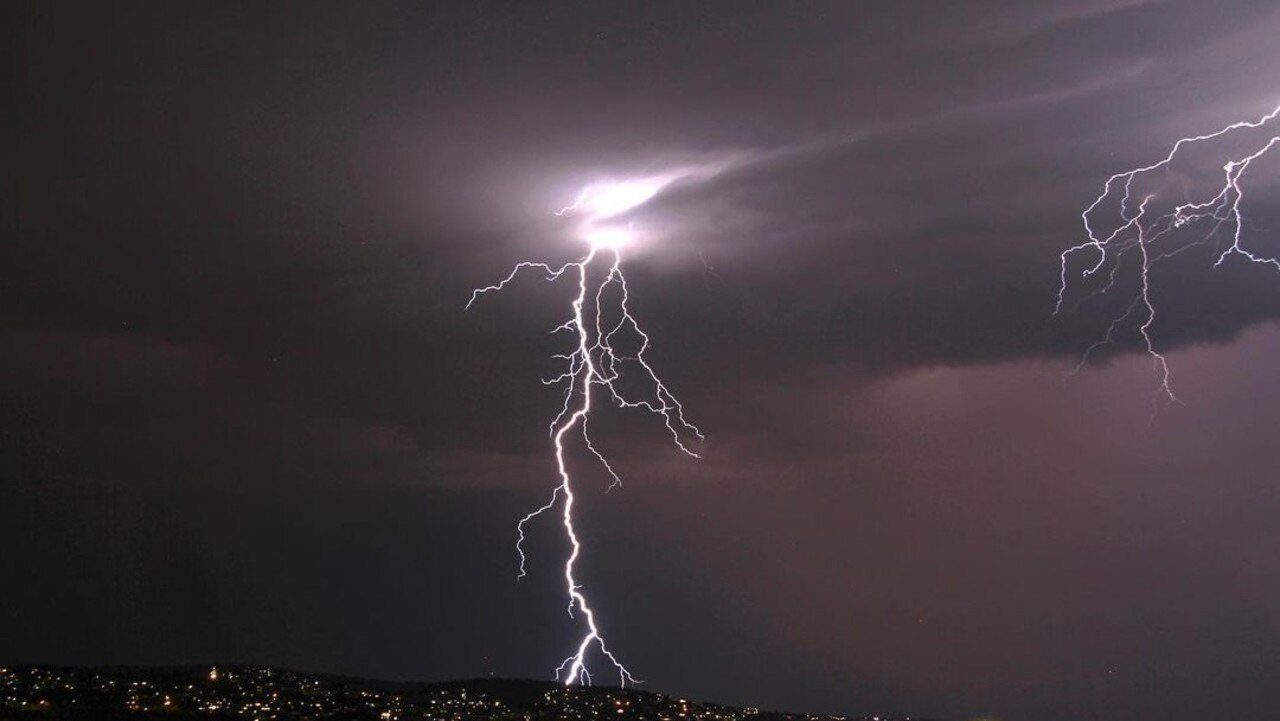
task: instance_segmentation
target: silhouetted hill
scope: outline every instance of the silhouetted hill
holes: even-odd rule
[[[25,666],[0,668],[0,719],[79,719],[101,721],[252,719],[259,721],[300,721],[304,719],[342,719],[378,721],[599,721],[604,718],[643,721],[791,721],[843,718],[811,714],[780,713],[689,700],[653,692],[611,687],[567,687],[543,680],[472,679],[437,683],[403,683],[299,672],[273,667],[219,664],[154,667],[75,667]],[[877,721],[895,721],[884,716]]]

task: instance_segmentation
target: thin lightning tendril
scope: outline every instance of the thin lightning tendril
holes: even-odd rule
[[[1072,373],[1082,370],[1094,352],[1112,343],[1117,329],[1131,318],[1141,319],[1137,329],[1159,379],[1153,403],[1157,409],[1161,399],[1179,402],[1172,389],[1170,367],[1166,358],[1158,349],[1150,331],[1156,320],[1156,307],[1152,300],[1150,271],[1153,264],[1189,249],[1211,243],[1225,226],[1230,229],[1230,243],[1218,255],[1213,267],[1219,267],[1230,255],[1239,255],[1252,262],[1270,265],[1280,271],[1280,259],[1251,251],[1242,245],[1243,216],[1241,210],[1244,193],[1240,181],[1252,162],[1280,144],[1280,134],[1265,138],[1252,150],[1231,159],[1222,167],[1224,179],[1214,196],[1196,202],[1190,199],[1159,215],[1149,214],[1148,207],[1155,195],[1144,195],[1134,208],[1133,183],[1148,173],[1168,171],[1175,157],[1184,147],[1221,138],[1235,132],[1260,129],[1280,116],[1280,106],[1256,121],[1236,122],[1212,133],[1179,139],[1164,158],[1153,164],[1113,174],[1105,183],[1101,193],[1080,215],[1088,239],[1061,252],[1060,287],[1054,312],[1055,316],[1063,311],[1070,283],[1069,268],[1071,260],[1079,253],[1096,253],[1097,261],[1079,273],[1079,278],[1087,278],[1101,271],[1111,261],[1106,283],[1074,303],[1076,307],[1093,298],[1107,293],[1115,287],[1122,259],[1132,251],[1136,251],[1139,266],[1137,294],[1124,312],[1112,320],[1103,337],[1088,347]],[[1197,240],[1167,248],[1161,247],[1156,243],[1174,231],[1200,223],[1207,225],[1208,231]],[[1108,231],[1095,229],[1095,217],[1103,204],[1118,199],[1119,211],[1115,226]]]
[[[621,687],[638,682],[606,644],[595,612],[574,573],[583,546],[574,525],[575,495],[566,457],[571,443],[580,432],[584,447],[602,466],[613,481],[607,490],[619,487],[623,480],[589,436],[588,421],[596,401],[604,398],[623,408],[637,408],[661,416],[677,447],[688,456],[699,457],[687,442],[690,434],[702,440],[702,432],[685,418],[683,407],[655,372],[645,356],[651,339],[642,331],[629,306],[630,294],[621,266],[621,244],[614,242],[590,242],[588,254],[580,260],[555,268],[542,262],[520,262],[501,282],[473,291],[467,309],[484,293],[503,290],[524,269],[540,270],[548,282],[576,274],[577,292],[572,302],[572,317],[551,332],[573,332],[577,345],[572,352],[553,356],[567,365],[561,374],[541,381],[546,385],[567,385],[562,406],[549,427],[559,479],[546,503],[518,520],[516,549],[519,557],[518,579],[526,576],[525,525],[560,504],[562,525],[571,549],[565,563],[563,575],[568,598],[568,614],[585,622],[585,631],[571,654],[556,668],[555,678],[567,685],[592,683],[587,664],[589,655],[596,649],[617,671]],[[626,368],[639,371],[640,378],[650,389],[646,398],[629,399],[618,385]],[[639,348],[626,356],[614,347],[622,342],[621,333],[639,338]],[[607,213],[598,212],[583,224],[589,231],[596,219],[616,214],[612,206]],[[592,269],[604,263],[607,270],[602,279],[593,281]],[[634,200],[636,205],[654,194],[646,190],[622,201]],[[557,215],[577,211],[584,195],[574,205],[562,209]],[[616,302],[610,303],[610,290],[616,294]],[[597,397],[599,389],[607,394]]]

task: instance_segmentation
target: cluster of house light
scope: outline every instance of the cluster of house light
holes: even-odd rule
[[[148,678],[132,678],[112,672],[34,668],[20,669],[0,668],[0,707],[9,711],[45,711],[53,709],[121,709],[133,712],[164,711],[193,711],[265,721],[338,715],[344,718],[396,721],[406,718],[456,720],[492,715],[502,707],[498,701],[472,694],[441,689],[414,703],[407,703],[398,695],[302,677],[291,672],[259,667],[213,668],[199,674],[183,674],[179,683],[176,673],[148,674]]]
[[[741,709],[619,689],[550,688],[532,707],[513,707],[485,693],[455,683],[445,687],[402,687],[402,693],[364,688],[361,683],[309,677],[280,669],[238,666],[150,670],[108,669],[0,668],[0,718],[21,718],[28,712],[45,719],[60,710],[81,710],[77,716],[96,711],[122,710],[141,714],[170,711],[269,721],[325,717],[377,721],[461,721],[487,719],[507,721],[598,721],[621,718],[651,721],[837,721],[838,717],[763,713],[754,708]]]

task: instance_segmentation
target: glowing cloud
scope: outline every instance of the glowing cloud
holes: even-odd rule
[[[580,212],[594,219],[605,219],[624,213],[637,207],[651,199],[674,178],[663,178],[659,177],[625,181],[593,184],[583,189],[572,204],[556,212],[557,217],[572,212]]]

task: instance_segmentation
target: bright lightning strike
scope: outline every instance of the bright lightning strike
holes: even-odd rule
[[[1215,132],[1179,139],[1164,158],[1153,164],[1117,173],[1106,181],[1099,196],[1080,214],[1088,239],[1061,253],[1061,283],[1054,314],[1062,312],[1069,288],[1071,263],[1077,255],[1095,256],[1091,264],[1078,273],[1081,280],[1099,274],[1106,280],[1074,304],[1079,304],[1115,289],[1124,255],[1137,255],[1137,291],[1123,313],[1113,318],[1102,338],[1087,348],[1075,370],[1083,368],[1093,352],[1112,343],[1117,330],[1127,323],[1134,323],[1160,380],[1154,401],[1177,402],[1172,389],[1170,367],[1164,355],[1158,351],[1151,330],[1156,320],[1156,306],[1152,298],[1150,271],[1154,263],[1191,248],[1218,242],[1217,268],[1230,256],[1239,255],[1251,262],[1271,265],[1280,271],[1280,259],[1249,250],[1242,243],[1244,187],[1240,184],[1251,163],[1279,145],[1280,106],[1257,120],[1232,123]],[[1230,139],[1237,145],[1222,168],[1223,180],[1197,199],[1188,191],[1182,202],[1156,211],[1159,193],[1154,190],[1139,195],[1134,188],[1169,179],[1176,156],[1191,147]],[[1187,239],[1185,230],[1194,227],[1204,228]],[[1114,215],[1104,215],[1109,207],[1117,208]]]
[[[484,293],[501,290],[523,270],[540,270],[549,282],[567,276],[576,278],[577,292],[571,303],[572,317],[551,332],[572,333],[576,344],[571,352],[555,356],[566,364],[563,373],[542,383],[566,386],[562,408],[549,426],[559,478],[547,502],[517,522],[519,577],[525,576],[525,524],[560,505],[562,526],[571,548],[563,569],[570,617],[578,610],[585,625],[581,639],[556,670],[555,677],[567,685],[592,681],[587,664],[589,655],[596,650],[616,669],[621,686],[637,681],[606,644],[596,614],[574,572],[583,546],[574,525],[575,496],[566,457],[570,444],[577,441],[598,461],[613,480],[610,489],[621,484],[621,479],[587,433],[590,414],[597,402],[610,402],[624,408],[638,408],[659,416],[679,450],[696,458],[698,454],[689,447],[690,436],[702,439],[701,431],[686,419],[681,404],[653,370],[645,355],[651,343],[629,308],[629,290],[621,268],[622,252],[632,239],[631,229],[607,221],[651,199],[671,178],[591,185],[570,205],[555,215],[582,215],[579,232],[589,249],[584,258],[555,267],[542,262],[518,263],[508,276],[496,284],[473,291],[468,308]],[[645,390],[642,397],[632,397],[637,377]],[[625,391],[621,383],[624,369],[630,373]],[[624,352],[621,346],[629,342],[633,349]]]

